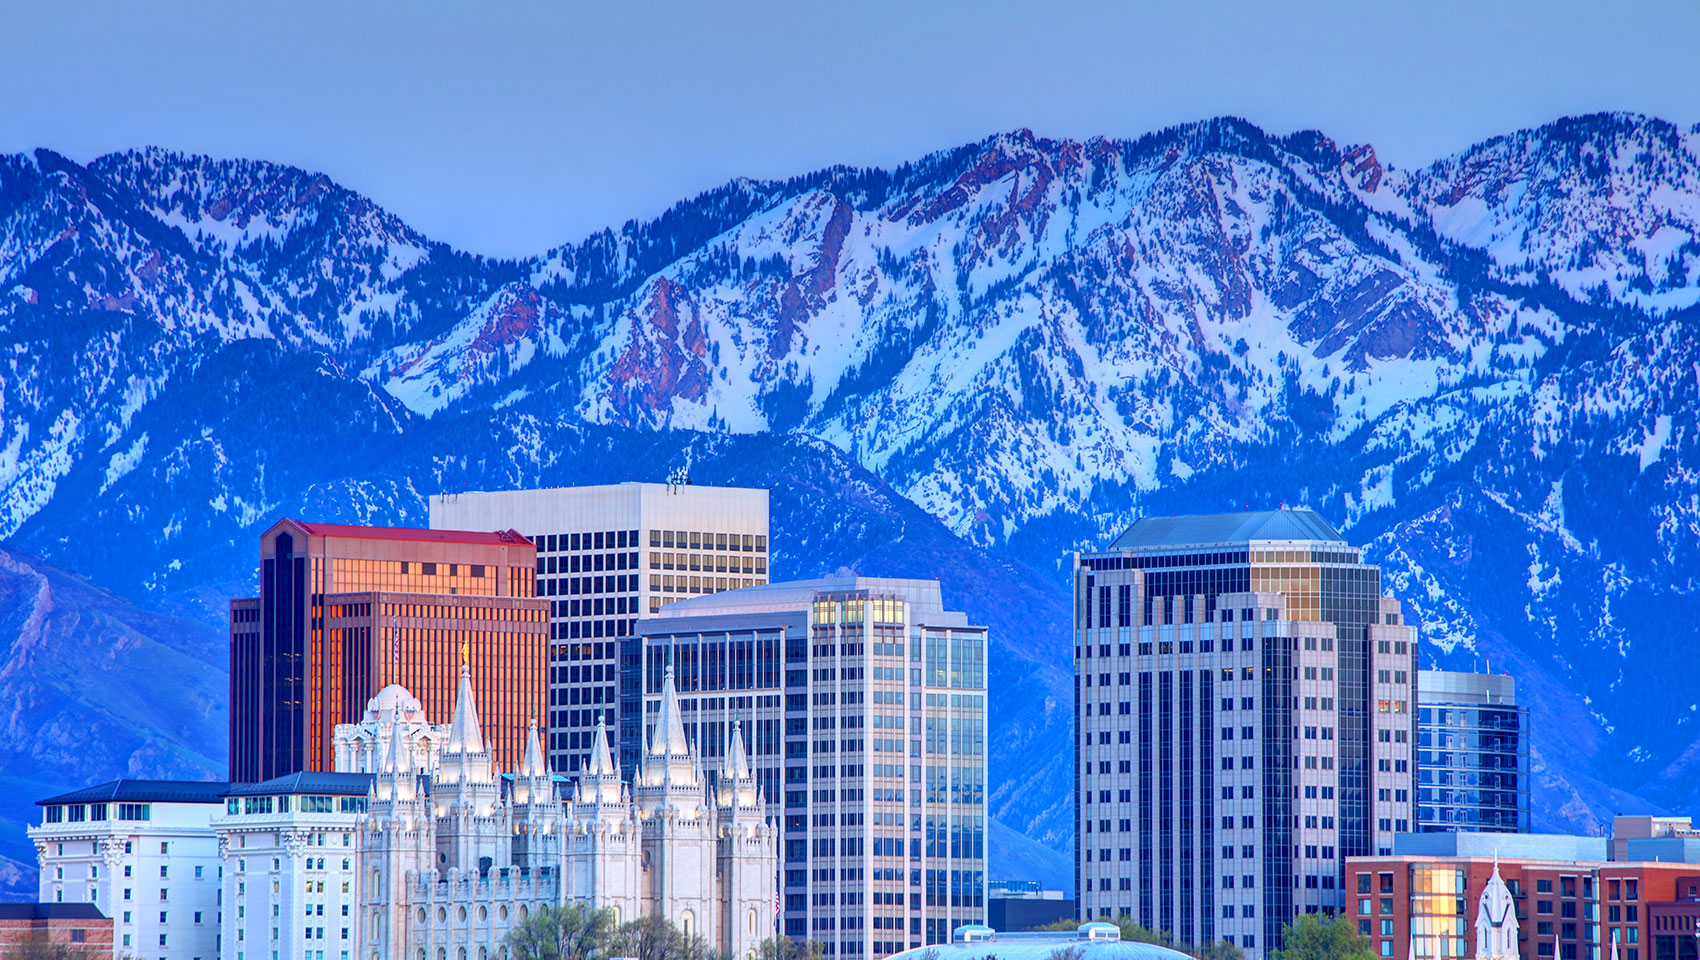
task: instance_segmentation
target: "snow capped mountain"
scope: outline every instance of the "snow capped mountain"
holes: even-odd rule
[[[1371,547],[1441,663],[1512,668],[1536,707],[1541,771],[1537,823],[1592,830],[1610,810],[1679,808],[1700,798],[1700,735],[1680,667],[1698,667],[1700,465],[1700,133],[1643,117],[1598,114],[1507,135],[1416,170],[1385,169],[1369,146],[1340,146],[1317,132],[1275,138],[1240,120],[1218,119],[1124,140],[1061,141],[1016,130],[887,170],[834,168],[779,182],[737,181],[663,213],[517,263],[469,257],[426,239],[358,194],[296,168],[138,150],[79,166],[45,151],[0,159],[0,538],[137,601],[220,623],[220,599],[252,577],[251,535],[284,510],[357,521],[417,522],[435,490],[660,477],[675,462],[784,489],[809,476],[825,494],[775,500],[776,550],[798,576],[837,568],[939,575],[1001,637],[995,684],[1038,694],[996,698],[993,806],[1006,835],[1068,848],[1068,781],[1054,744],[1068,726],[1068,625],[1060,604],[1067,551],[1101,543],[1137,514],[1309,503]],[[1009,863],[1065,873],[1037,844]]]

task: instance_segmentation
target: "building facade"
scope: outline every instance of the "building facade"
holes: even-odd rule
[[[945,608],[937,581],[838,577],[754,587],[667,605],[623,644],[622,718],[644,718],[621,728],[624,754],[653,739],[665,709],[669,679],[676,678],[684,736],[711,757],[734,726],[752,732],[754,774],[767,806],[783,826],[783,934],[822,942],[828,956],[882,957],[921,945],[947,943],[955,927],[985,922],[986,629]]]
[[[224,909],[220,926],[225,960],[270,960],[271,956],[319,960],[356,960],[360,944],[359,838],[373,778],[370,774],[302,772],[254,784],[233,784],[226,793],[223,813],[211,820],[221,864]]]
[[[731,958],[745,959],[773,930],[778,833],[762,808],[741,730],[730,730],[715,786],[709,785],[680,725],[678,697],[668,682],[644,772],[634,786],[623,782],[604,726],[598,726],[591,759],[576,785],[549,772],[536,725],[530,727],[525,761],[512,777],[498,774],[484,743],[470,677],[464,669],[454,719],[445,732],[390,717],[388,742],[376,772],[360,839],[359,873],[364,881],[362,955],[377,960],[420,957],[489,960],[506,934],[541,907],[573,902],[611,909],[618,923],[657,914]]]
[[[1683,880],[1697,875],[1694,864],[1607,860],[1604,838],[1525,834],[1423,833],[1400,838],[1393,856],[1354,858],[1347,863],[1348,912],[1361,934],[1371,939],[1377,956],[1402,958],[1412,946],[1418,960],[1477,956],[1475,933],[1482,896],[1497,870],[1515,905],[1517,960],[1611,960],[1614,942],[1618,960],[1654,960],[1661,927],[1660,917],[1678,908]],[[1693,928],[1672,940],[1693,939]]]
[[[1528,832],[1530,828],[1529,709],[1516,703],[1514,681],[1510,676],[1440,671],[1419,671],[1417,689],[1416,830],[1420,831]]]
[[[83,954],[93,959],[112,956],[113,922],[92,903],[0,903],[0,959],[40,957],[52,949],[69,951],[69,955]]]
[[[449,716],[464,650],[477,662],[496,762],[509,770],[520,763],[527,724],[547,709],[548,603],[535,597],[535,547],[512,530],[491,533],[313,524],[284,519],[260,537],[260,596],[231,601],[230,771],[233,782],[259,782],[299,771],[329,771],[334,766],[334,731],[339,723],[354,721],[373,694],[391,683],[407,686],[439,722]]]
[[[1337,913],[1345,906],[1340,881],[1345,857],[1390,850],[1393,834],[1411,829],[1415,641],[1397,601],[1382,594],[1379,569],[1312,511],[1282,511],[1138,520],[1106,550],[1075,559],[1077,893],[1083,919],[1125,916],[1193,945],[1228,939],[1254,960],[1279,947],[1281,928],[1303,912]]]
[[[120,780],[37,801],[43,812],[42,823],[27,830],[35,845],[40,868],[39,895],[44,904],[79,903],[91,904],[111,919],[110,956],[168,960],[214,960],[220,956],[220,857],[209,821],[222,810],[226,783],[137,780]]]
[[[626,483],[609,485],[437,495],[430,500],[430,521],[433,528],[485,529],[512,528],[524,531],[537,545],[538,596],[547,598],[551,609],[551,684],[547,750],[553,769],[576,777],[588,759],[598,721],[618,730],[622,722],[617,699],[617,638],[632,635],[634,623],[676,600],[767,583],[768,577],[768,491],[684,484]]]

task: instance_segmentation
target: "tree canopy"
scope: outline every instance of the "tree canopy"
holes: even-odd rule
[[[686,935],[661,915],[645,916],[618,926],[610,909],[593,909],[579,902],[562,906],[539,909],[508,934],[505,942],[512,960],[610,960],[615,957],[631,957],[640,960],[725,960],[700,935]],[[753,950],[753,960],[820,960],[824,951],[820,942],[778,937],[763,941]]]
[[[1371,941],[1358,933],[1352,921],[1344,917],[1326,919],[1314,914],[1301,914],[1296,921],[1283,927],[1284,949],[1272,952],[1272,960],[1374,960],[1374,951]]]

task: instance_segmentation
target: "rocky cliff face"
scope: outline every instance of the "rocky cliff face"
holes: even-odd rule
[[[736,182],[644,221],[518,262],[473,258],[423,238],[357,194],[299,169],[142,151],[79,166],[46,152],[0,160],[0,537],[140,604],[219,624],[222,598],[253,575],[249,537],[283,510],[358,521],[423,522],[423,497],[436,490],[659,477],[681,458],[784,486],[804,473],[832,483],[832,499],[775,506],[776,546],[786,575],[877,563],[869,572],[953,572],[959,604],[996,625],[1001,640],[993,804],[1000,822],[1058,852],[1068,848],[1068,629],[1062,601],[1067,551],[1100,543],[1136,514],[1308,503],[1371,546],[1441,664],[1512,669],[1536,707],[1537,821],[1550,829],[1594,830],[1612,810],[1686,807],[1700,791],[1694,709],[1678,678],[1698,661],[1696,413],[1700,413],[1700,133],[1648,118],[1600,114],[1507,135],[1414,171],[1387,169],[1368,146],[1343,147],[1314,132],[1278,138],[1227,118],[1125,140],[1051,141],[1018,130],[888,170],[831,169],[783,182]],[[894,516],[928,536],[842,546],[843,529],[886,531]],[[1015,583],[1038,587],[1025,613],[1007,605]],[[1019,868],[1056,868],[1035,845]],[[111,773],[50,768],[71,783]],[[734,469],[726,450],[765,468]]]

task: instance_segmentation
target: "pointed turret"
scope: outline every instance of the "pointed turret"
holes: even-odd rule
[[[605,721],[599,713],[585,772],[587,776],[618,776],[618,769],[612,756],[607,734]]]
[[[646,815],[661,807],[670,808],[694,819],[707,799],[695,755],[685,735],[672,668],[665,671],[655,728],[649,742],[639,780],[638,800]]]
[[[1476,960],[1515,960],[1518,956],[1519,926],[1513,898],[1500,873],[1496,851],[1494,861],[1494,869],[1479,898],[1476,922],[1477,945]]]
[[[445,750],[451,752],[465,754],[483,753],[485,749],[473,694],[469,665],[463,661],[461,670],[454,713]]]
[[[655,729],[647,752],[649,757],[671,759],[693,757],[692,752],[685,736],[672,667],[665,668],[661,702]]]
[[[755,781],[741,732],[741,721],[734,720],[730,729],[723,763],[719,775],[717,794],[720,807],[752,807],[756,805],[757,791]]]
[[[525,756],[519,774],[523,778],[548,778],[549,768],[544,760],[541,748],[537,722],[534,716],[529,723]]]

